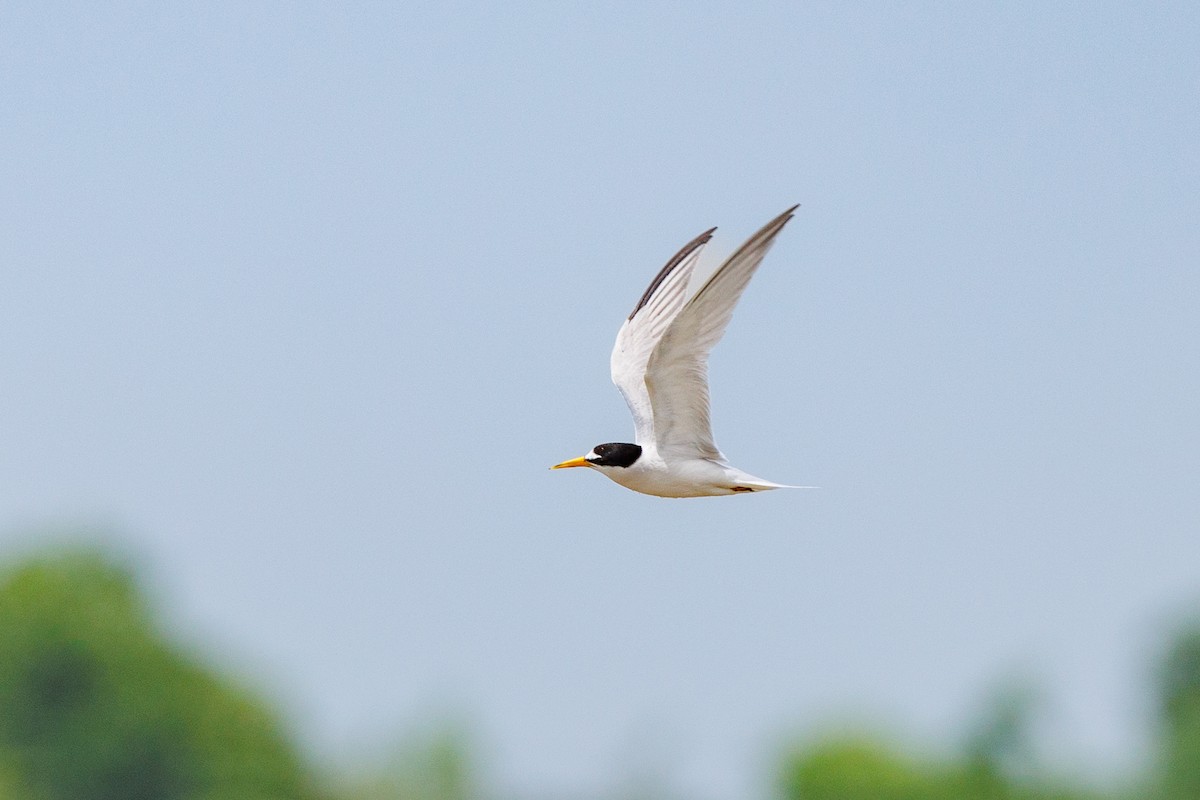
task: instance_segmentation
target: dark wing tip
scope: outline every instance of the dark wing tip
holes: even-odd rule
[[[792,216],[800,206],[799,202],[777,217],[768,222],[766,226],[768,228],[775,223],[780,221],[785,222],[792,218]]]
[[[654,278],[627,319],[631,320],[648,302],[658,288],[669,275],[676,268],[694,251],[708,242],[717,228],[715,226],[695,237],[672,257]]]
[[[794,213],[800,206],[800,204],[795,204],[780,214],[765,225],[748,240],[743,247],[747,247],[764,239],[772,239],[794,215]]]
[[[792,218],[795,211],[801,204],[796,204],[780,214],[757,231],[731,255],[724,262],[708,279],[704,285],[693,295],[689,303],[694,303],[718,282],[729,266],[737,262],[748,253],[758,248],[769,247],[775,238]]]

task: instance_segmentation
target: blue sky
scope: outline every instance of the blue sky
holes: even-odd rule
[[[1106,769],[1138,747],[1149,711],[1138,687],[1171,620],[1200,603],[1200,224],[1200,13],[1194,4],[612,4],[110,4],[38,4],[0,8],[0,530],[7,552],[20,553],[57,528],[81,527],[144,560],[177,629],[270,688],[312,747],[333,757],[449,710],[469,718],[501,783],[530,792],[602,792],[648,759],[679,789],[717,800],[758,793],[782,736],[855,714],[947,743],[994,681],[1016,670],[1045,687],[1059,759],[1084,770]],[[733,462],[753,473],[822,490],[681,502],[638,496],[585,472],[549,473],[547,466],[632,430],[606,369],[618,324],[667,257],[702,229],[721,226],[709,250],[723,254],[791,203],[803,206],[771,252],[711,361],[715,435]]]

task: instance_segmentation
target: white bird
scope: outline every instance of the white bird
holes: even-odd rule
[[[597,445],[586,455],[557,464],[551,468],[589,467],[631,490],[663,497],[689,497],[726,495],[792,487],[758,478],[731,465],[714,443],[711,427],[707,366],[708,354],[723,335],[738,301],[774,240],[799,206],[793,206],[763,227],[725,261],[690,298],[686,292],[700,252],[717,228],[705,231],[682,248],[655,277],[619,331],[611,358],[611,378],[626,400],[634,419],[636,444],[612,443]]]

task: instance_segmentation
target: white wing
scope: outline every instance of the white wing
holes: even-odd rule
[[[702,248],[711,239],[715,227],[696,237],[671,258],[653,280],[618,333],[610,361],[612,380],[625,399],[634,418],[636,443],[651,445],[655,442],[653,415],[650,398],[644,377],[651,354],[671,322],[683,307],[691,274]]]
[[[711,428],[707,365],[709,352],[722,336],[732,316],[734,308],[774,240],[795,211],[795,205],[760,229],[720,267],[673,318],[661,336],[647,363],[645,378],[653,419],[653,429],[658,449],[665,456],[696,457],[718,460],[725,459],[714,442]]]

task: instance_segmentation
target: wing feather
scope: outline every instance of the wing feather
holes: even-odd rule
[[[644,377],[651,355],[671,322],[684,306],[692,271],[703,247],[711,238],[715,227],[696,237],[671,258],[652,281],[619,331],[610,360],[612,380],[623,396],[634,418],[636,443],[650,446],[655,440],[652,406]]]
[[[722,461],[724,457],[714,442],[711,428],[707,362],[710,351],[722,337],[737,303],[776,237],[793,215],[795,205],[764,226],[723,263],[682,308],[673,315],[664,332],[659,336],[646,364],[645,383],[652,412],[654,438],[660,453],[685,457],[699,457]]]

